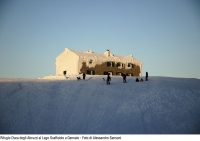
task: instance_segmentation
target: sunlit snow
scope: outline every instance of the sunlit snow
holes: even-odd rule
[[[136,77],[127,77],[127,83],[123,83],[122,77],[118,76],[111,76],[111,85],[106,85],[106,82],[102,78],[107,76],[90,76],[86,75],[86,80],[77,81],[76,78],[69,78],[65,80],[22,79],[0,79],[0,133],[19,134],[92,134],[164,134],[183,134],[200,133],[200,80],[198,79],[159,77],[149,77],[149,81],[139,82],[135,82]]]

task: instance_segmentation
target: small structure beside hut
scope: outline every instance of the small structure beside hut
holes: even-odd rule
[[[142,74],[142,62],[134,58],[132,55],[128,56],[113,55],[108,49],[103,53],[96,53],[91,51],[93,50],[89,50],[85,52],[81,51],[70,50],[69,48],[65,48],[65,51],[59,55],[56,59],[56,74],[57,76],[64,75],[73,75],[80,74],[84,73],[88,75],[108,75],[106,74],[115,75],[119,75],[126,74],[129,76],[141,76]]]

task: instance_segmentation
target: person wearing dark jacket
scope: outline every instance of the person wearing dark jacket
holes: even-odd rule
[[[110,85],[111,78],[108,73],[107,80],[107,85]]]
[[[122,78],[123,76],[123,83],[126,83],[126,74],[123,74]]]
[[[139,80],[140,79],[136,78],[136,82],[139,82]]]
[[[84,72],[83,74],[83,80],[85,80],[85,78],[86,74]]]
[[[148,72],[146,72],[146,81],[148,81]]]

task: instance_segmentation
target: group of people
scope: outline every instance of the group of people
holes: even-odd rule
[[[136,82],[143,82],[144,81],[142,77],[140,80],[137,78],[136,79]],[[147,82],[148,80],[148,72],[146,72],[146,77],[145,78]]]
[[[107,81],[106,79],[107,85],[110,85],[111,78],[109,74],[107,76]],[[122,75],[123,79],[123,83],[127,83],[126,80],[126,74],[124,74]],[[144,81],[142,77],[140,80],[137,78],[136,79],[136,82],[143,82]],[[145,78],[147,82],[148,80],[148,72],[146,72],[146,77]],[[83,80],[85,80],[86,74],[84,73],[81,75],[83,76]],[[81,78],[79,77],[77,77],[77,80],[81,80]]]
[[[110,85],[111,78],[109,74],[107,76],[107,80],[106,83],[107,81],[107,85]],[[126,80],[126,74],[124,74],[122,75],[123,79],[123,83],[127,83]],[[144,81],[142,77],[140,80],[137,78],[136,77],[136,82],[143,82]],[[148,80],[148,72],[146,72],[146,77],[145,78],[147,82]]]
[[[137,78],[136,79],[136,82],[143,82],[144,81],[142,77],[140,80]]]
[[[83,76],[83,80],[85,80],[86,74],[84,73],[81,75]],[[78,78],[77,76],[77,80],[81,80],[80,75]]]

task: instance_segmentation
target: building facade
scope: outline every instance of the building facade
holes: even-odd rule
[[[89,75],[108,75],[106,74],[115,75],[119,75],[126,74],[130,76],[141,76],[142,74],[142,62],[134,58],[132,55],[128,56],[113,55],[108,49],[103,53],[95,53],[90,50],[86,51],[86,52],[71,50],[69,48],[65,48],[65,51],[59,55],[56,59],[56,75],[73,75],[85,73]]]

